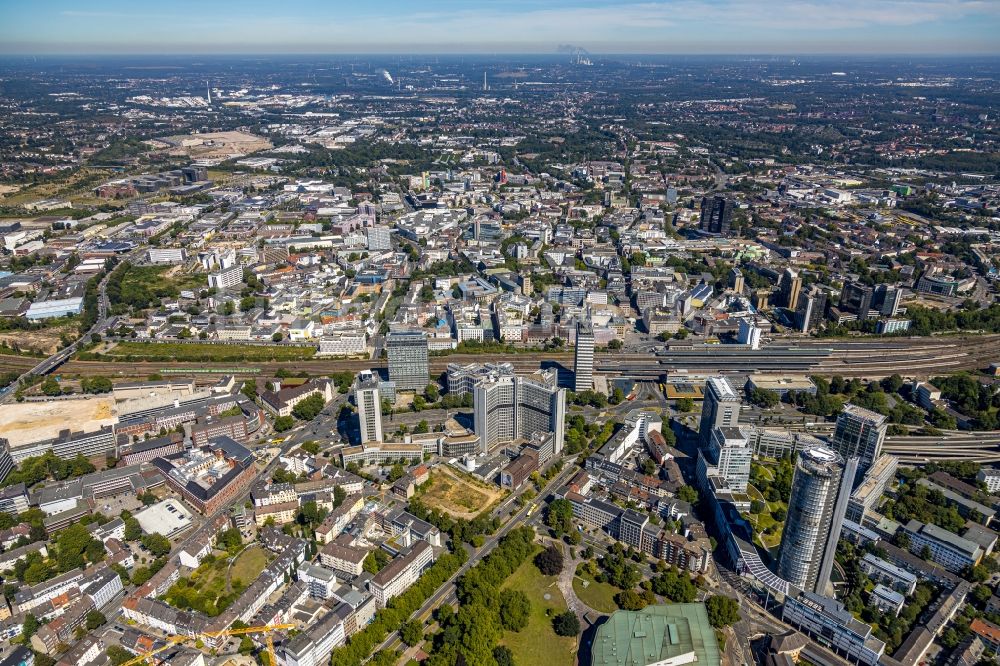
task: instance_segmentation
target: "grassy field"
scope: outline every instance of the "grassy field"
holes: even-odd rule
[[[181,273],[176,266],[132,266],[121,281],[123,293],[128,289],[138,289],[150,291],[159,290],[163,291],[178,292],[182,290],[196,290],[207,289],[207,276],[203,273]]]
[[[488,486],[477,481],[460,476],[455,471],[438,466],[431,473],[429,482],[422,488],[420,497],[427,506],[439,509],[456,517],[469,518],[477,515],[492,505],[502,497],[502,493],[494,487]]]
[[[170,343],[122,342],[117,344],[104,355],[113,359],[124,358],[139,360],[190,362],[271,361],[292,361],[312,358],[316,350],[308,347],[255,346],[249,345],[226,345]]]
[[[587,572],[580,576],[574,576],[573,587],[578,598],[589,607],[601,613],[611,613],[619,609],[614,600],[614,595],[620,590],[609,584],[595,581]]]
[[[258,546],[253,546],[243,551],[237,558],[233,564],[230,571],[230,582],[240,581],[245,587],[253,581],[260,575],[268,563],[269,559],[267,551]]]
[[[528,625],[519,632],[505,632],[502,642],[512,650],[517,664],[536,664],[546,666],[573,666],[576,662],[577,642],[575,638],[557,636],[552,628],[552,617],[566,609],[567,605],[556,584],[556,577],[542,576],[530,558],[504,583],[503,587],[523,591],[531,602],[531,612]]]

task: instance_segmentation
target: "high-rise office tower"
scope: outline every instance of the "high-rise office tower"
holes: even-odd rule
[[[833,450],[821,446],[800,450],[794,472],[787,516],[779,549],[777,575],[804,591],[826,594],[830,575],[855,472],[856,459],[845,460]]]
[[[737,343],[748,345],[751,349],[756,350],[760,348],[760,344],[762,332],[761,328],[757,327],[755,322],[745,319],[741,319],[738,324]]]
[[[408,390],[423,391],[429,382],[428,347],[428,339],[423,331],[391,331],[386,337],[386,347],[388,359],[388,371],[390,381],[394,382],[397,390]]]
[[[553,454],[559,454],[563,448],[566,402],[566,390],[557,386],[557,374],[553,371],[543,371],[525,376],[515,375],[512,369],[504,370],[497,366],[498,371],[479,380],[474,388],[474,430],[480,441],[479,452],[486,453],[498,444],[529,438],[536,433],[552,433]]]
[[[843,286],[839,303],[839,308],[847,312],[856,313],[859,321],[868,319],[868,314],[872,304],[873,292],[872,288],[859,283],[848,283]]]
[[[729,489],[742,493],[746,492],[750,473],[753,450],[748,437],[740,428],[734,427],[713,428],[705,453],[706,459],[715,466],[717,474],[726,480]]]
[[[593,373],[595,340],[592,322],[589,317],[585,320],[577,323],[576,340],[574,359],[574,391],[579,392],[593,389]]]
[[[383,441],[381,398],[378,381],[370,371],[358,375],[355,385],[355,400],[357,405],[360,435],[361,443]]]
[[[744,276],[741,270],[734,266],[729,273],[729,286],[735,293],[739,294],[743,292],[745,284]]]
[[[845,458],[858,458],[857,474],[859,479],[880,455],[887,428],[887,418],[883,415],[847,402],[838,416],[834,433],[830,441],[831,447]]]
[[[902,289],[894,286],[884,284],[880,284],[876,286],[871,304],[872,308],[879,310],[881,315],[887,317],[894,317],[897,315],[902,295]]]
[[[827,300],[827,293],[824,291],[814,286],[809,293],[799,298],[798,307],[796,311],[796,324],[801,332],[808,332],[819,326],[825,315]]]
[[[701,230],[712,233],[724,234],[730,231],[735,201],[720,195],[711,197],[703,197],[701,204],[700,225]]]
[[[709,444],[713,428],[732,428],[738,426],[742,401],[739,395],[726,378],[722,377],[712,377],[707,380],[704,395],[699,432],[703,444]]]
[[[781,305],[787,309],[795,311],[798,305],[802,284],[802,278],[796,271],[790,268],[786,268],[782,277],[780,288]]]

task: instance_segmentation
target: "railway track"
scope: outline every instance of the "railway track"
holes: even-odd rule
[[[946,338],[927,338],[879,341],[868,340],[796,341],[793,346],[775,345],[753,352],[719,346],[677,347],[659,354],[600,353],[595,356],[595,370],[607,375],[654,379],[665,373],[683,371],[707,373],[720,372],[744,372],[802,373],[853,377],[878,378],[897,373],[906,376],[926,377],[934,374],[980,369],[1000,360],[1000,335]],[[385,367],[385,360],[314,359],[280,362],[231,361],[214,363],[194,362],[108,360],[96,361],[69,360],[60,367],[61,374],[85,376],[146,377],[167,368],[205,373],[206,366],[223,369],[218,374],[225,374],[235,367],[255,370],[238,375],[272,374],[281,368],[300,370],[314,375],[345,371],[355,373],[364,369]],[[529,352],[512,354],[458,354],[429,358],[430,372],[435,376],[443,372],[449,363],[481,362],[485,359],[512,363],[518,372],[530,372],[544,366],[572,370],[573,352],[554,353]],[[28,371],[37,364],[38,358],[0,354],[0,371]]]

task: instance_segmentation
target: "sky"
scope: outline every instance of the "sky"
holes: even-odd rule
[[[331,0],[0,0],[0,54],[406,53],[554,53],[559,44],[574,44],[594,53],[773,54],[1000,54],[1000,0],[599,0],[371,0],[367,2]]]

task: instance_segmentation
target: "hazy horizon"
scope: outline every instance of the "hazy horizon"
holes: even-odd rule
[[[618,3],[613,0],[553,0],[544,3],[510,0],[502,5],[474,6],[455,0],[431,0],[418,5],[392,0],[371,5],[338,6],[313,0],[295,3],[294,8],[261,0],[205,2],[178,0],[168,6],[138,7],[123,0],[95,0],[84,5],[68,0],[52,0],[43,4],[0,0],[0,53],[7,55],[395,55],[552,54],[560,44],[572,44],[598,55],[1000,55],[1000,3],[977,0],[846,0],[830,3],[783,0],[668,0]]]

